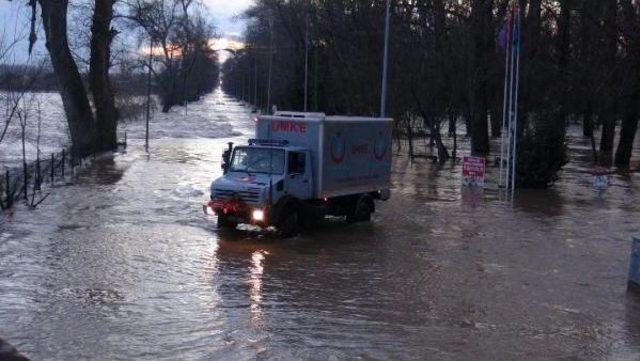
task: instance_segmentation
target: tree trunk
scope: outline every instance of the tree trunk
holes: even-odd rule
[[[475,94],[481,98],[474,101],[476,103],[473,112],[470,126],[471,134],[471,153],[474,155],[486,155],[489,151],[489,139],[486,100],[484,95],[480,91]]]
[[[501,115],[499,115],[499,113],[498,109],[494,107],[493,109],[492,107],[490,114],[491,136],[493,138],[499,138],[501,135],[502,126],[502,122]]]
[[[558,21],[558,28],[559,38],[557,50],[558,50],[558,73],[559,77],[558,94],[559,107],[563,121],[566,125],[566,118],[569,113],[569,93],[570,95],[569,79],[567,70],[570,52],[571,5],[571,0],[565,0],[560,2],[561,8],[560,17]]]
[[[629,168],[633,149],[633,145],[638,126],[638,116],[640,112],[640,81],[638,77],[640,76],[640,19],[636,14],[635,8],[630,0],[624,0],[622,3],[622,15],[624,32],[628,41],[627,51],[628,50],[626,63],[629,76],[629,80],[626,87],[629,96],[625,98],[626,104],[623,116],[619,142],[615,157],[615,165],[624,168]]]
[[[520,81],[518,100],[519,102],[519,128],[522,129],[527,121],[527,114],[537,111],[541,106],[548,106],[541,101],[540,94],[544,94],[548,85],[548,81],[541,79],[540,74],[543,70],[544,66],[539,55],[541,54],[540,43],[542,23],[541,22],[541,0],[531,0],[527,1],[521,0],[519,4],[520,13],[523,19],[522,30],[521,56]]]
[[[93,14],[92,25],[91,49],[89,79],[90,87],[93,97],[96,114],[96,148],[99,150],[110,150],[117,147],[117,113],[114,96],[109,79],[110,49],[112,40],[115,35],[115,31],[110,26],[113,15],[113,8],[114,0],[96,0]]]
[[[602,126],[602,131],[600,145],[600,162],[602,166],[611,166],[612,162],[612,154],[614,145],[615,127],[615,119],[611,113],[606,110],[603,115]]]
[[[640,102],[640,97],[636,97],[635,103],[629,104],[626,109],[626,113],[622,121],[620,140],[616,152],[615,161],[615,165],[624,168],[629,168],[633,147],[633,145],[638,125],[638,102]]]
[[[488,112],[487,99],[488,81],[487,62],[488,52],[492,50],[492,42],[488,41],[489,34],[487,34],[492,18],[492,0],[474,0],[472,3],[471,22],[473,38],[473,51],[472,74],[474,74],[472,81],[471,112],[471,153],[474,155],[481,155],[489,153],[489,140],[487,110]]]
[[[615,76],[613,73],[616,64],[617,42],[617,29],[616,24],[617,2],[614,0],[607,0],[603,5],[603,19],[605,34],[605,39],[604,60],[603,62],[604,70],[608,72],[605,76],[605,82],[603,98],[603,105],[601,109],[599,118],[602,124],[602,130],[600,146],[600,163],[604,166],[611,166],[614,143],[616,116],[615,105],[616,101]]]
[[[46,37],[46,46],[50,55],[51,62],[57,78],[60,84],[60,92],[70,132],[72,144],[72,150],[75,155],[84,156],[92,153],[95,137],[95,124],[89,101],[79,71],[70,51],[67,36],[67,16],[68,0],[39,0],[42,10],[43,25]]]
[[[579,102],[583,115],[583,136],[590,138],[594,136],[593,131],[594,127],[593,120],[593,111],[591,98],[593,100],[593,86],[594,54],[595,50],[591,49],[594,45],[593,37],[594,31],[594,27],[592,18],[597,15],[593,7],[593,0],[583,0],[581,4],[580,25],[581,23],[579,62],[582,66],[581,75],[576,79],[579,84],[581,99]],[[593,158],[597,158],[596,153]]]
[[[593,137],[593,114],[588,105],[588,108],[584,111],[583,118],[583,136],[586,137]]]

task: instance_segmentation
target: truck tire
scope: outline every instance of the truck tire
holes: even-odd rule
[[[218,214],[217,216],[217,220],[218,228],[235,228],[237,225],[237,223],[230,220],[226,216],[222,214]]]
[[[348,223],[367,222],[371,220],[371,214],[374,212],[373,199],[370,195],[364,195],[357,198],[347,215],[346,219]]]
[[[279,219],[276,225],[278,231],[278,235],[282,238],[289,238],[294,236],[298,234],[299,230],[299,213],[297,209],[291,206],[286,207],[280,215]]]

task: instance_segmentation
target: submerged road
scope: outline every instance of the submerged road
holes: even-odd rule
[[[252,126],[247,109],[218,92],[189,107],[209,129],[234,129],[229,135],[213,139],[197,127],[175,139],[168,128],[154,140],[148,155],[141,140],[133,140],[126,152],[99,159],[80,172],[74,185],[54,187],[51,196],[35,211],[20,207],[0,220],[0,334],[33,360],[109,359],[170,359],[203,360],[301,359],[322,360],[363,359],[433,359],[444,360],[547,359],[634,360],[640,358],[640,299],[628,295],[625,290],[630,234],[640,231],[639,175],[617,176],[604,195],[593,192],[586,177],[570,169],[552,190],[520,192],[513,206],[500,202],[496,193],[460,192],[458,167],[440,169],[428,162],[398,157],[394,164],[392,200],[380,205],[371,223],[350,225],[333,218],[297,238],[278,240],[251,232],[218,230],[214,220],[200,214],[210,181],[220,174],[220,155],[227,142],[248,138]]]

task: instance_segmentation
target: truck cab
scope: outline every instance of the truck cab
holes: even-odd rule
[[[376,118],[327,118],[321,113],[277,113],[273,116],[261,116],[258,121],[255,139],[250,139],[246,145],[230,146],[223,156],[223,176],[213,181],[210,188],[210,202],[204,206],[206,213],[217,215],[219,227],[234,227],[239,223],[250,223],[264,227],[275,226],[284,237],[296,234],[299,225],[310,224],[312,220],[328,214],[346,216],[349,221],[368,220],[375,207],[373,199],[387,199],[389,192],[390,155],[386,148],[390,146],[390,128],[388,120],[382,121]],[[388,143],[381,144],[378,138],[386,141],[388,137]]]
[[[211,186],[211,198],[214,202],[211,208],[215,211],[222,223],[228,224],[239,223],[248,221],[260,225],[268,224],[267,219],[268,206],[276,204],[284,197],[288,197],[303,201],[312,199],[313,185],[310,151],[302,147],[291,146],[285,141],[279,141],[251,139],[247,146],[238,146],[232,149],[227,168],[224,175],[213,182]]]

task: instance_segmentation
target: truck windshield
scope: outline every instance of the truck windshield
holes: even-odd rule
[[[235,172],[261,173],[272,174],[282,174],[284,170],[284,150],[280,149],[267,148],[237,147],[234,151],[230,171]]]

